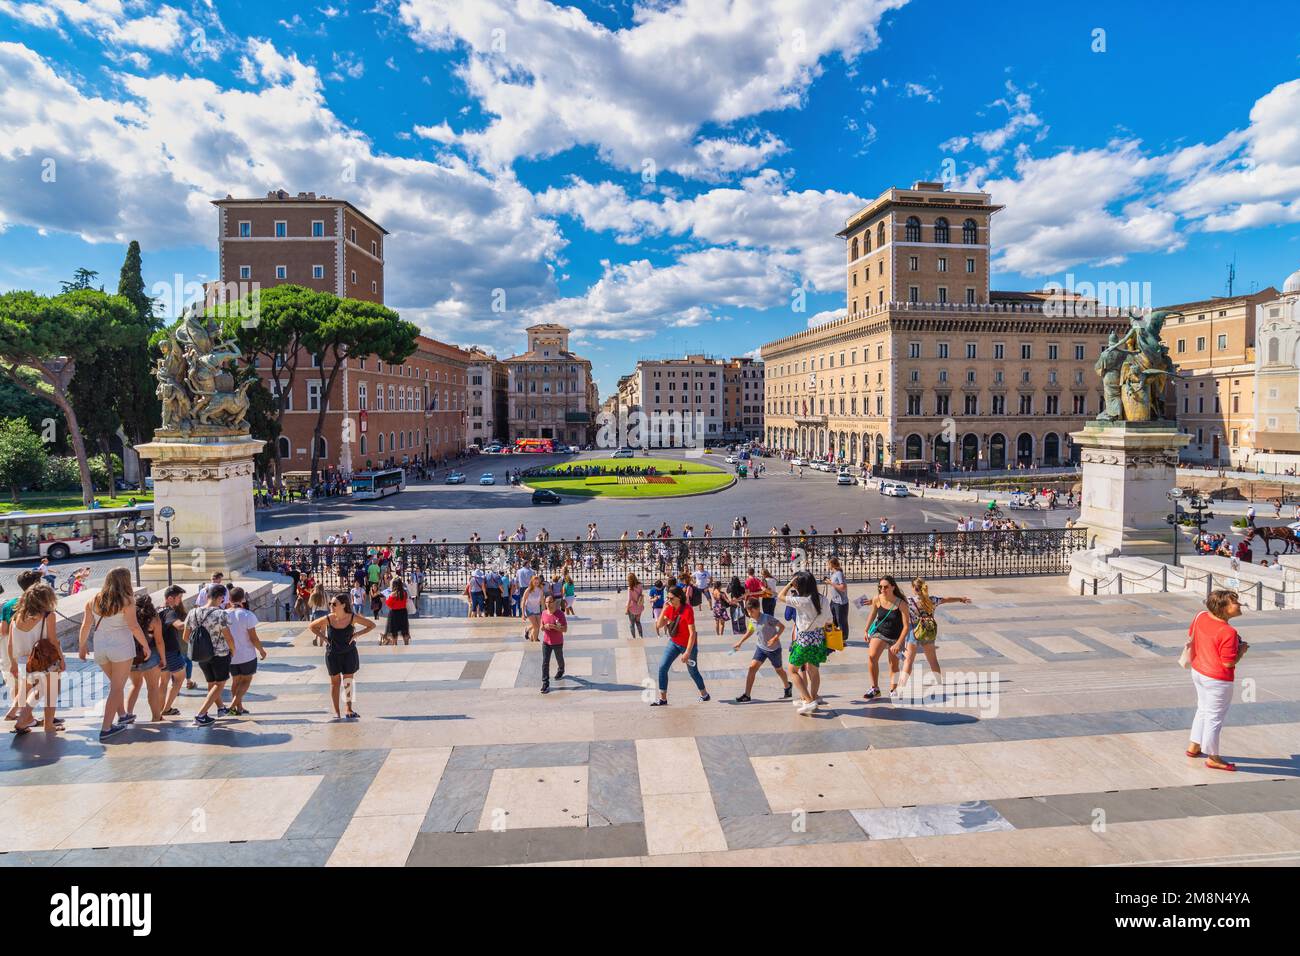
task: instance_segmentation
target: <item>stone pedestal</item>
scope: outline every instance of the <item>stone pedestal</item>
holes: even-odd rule
[[[155,499],[155,534],[162,540],[167,528],[157,516],[163,507],[172,506],[177,516],[171,521],[171,535],[180,539],[180,546],[172,552],[172,574],[174,581],[208,581],[213,572],[220,571],[229,579],[255,568],[256,537],[253,498],[254,456],[260,452],[265,442],[236,431],[198,436],[171,435],[161,430],[155,433],[154,441],[136,448],[141,457],[151,460]],[[141,567],[141,579],[151,583],[167,582],[167,553],[155,547]]]
[[[1170,422],[1112,423],[1090,422],[1082,431],[1071,434],[1074,443],[1082,449],[1082,503],[1080,523],[1088,528],[1091,546],[1127,554],[1172,558],[1175,529],[1165,518],[1175,509],[1166,494],[1175,486],[1179,450],[1191,440]]]

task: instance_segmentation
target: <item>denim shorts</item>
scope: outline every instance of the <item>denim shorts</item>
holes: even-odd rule
[[[756,645],[752,658],[753,661],[764,662],[769,662],[776,668],[782,668],[782,650],[779,644],[775,649],[768,649],[763,646],[760,638],[760,643]]]
[[[134,672],[141,672],[146,671],[158,666],[161,661],[159,653],[156,649],[152,649],[148,658],[143,662],[139,664],[133,664],[131,670]]]
[[[167,652],[164,670],[170,673],[173,673],[184,669],[185,665],[185,658],[179,650]]]

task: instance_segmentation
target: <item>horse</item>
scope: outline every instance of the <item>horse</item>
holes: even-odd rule
[[[1271,554],[1270,542],[1275,541],[1283,542],[1287,548],[1284,553],[1289,554],[1300,545],[1300,538],[1294,530],[1284,526],[1264,526],[1250,529],[1245,538],[1248,543],[1257,536],[1261,538],[1265,545],[1266,554]]]

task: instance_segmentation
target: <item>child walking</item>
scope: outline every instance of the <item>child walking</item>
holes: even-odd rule
[[[764,662],[770,662],[784,686],[783,699],[792,699],[793,687],[782,664],[782,650],[780,639],[786,626],[770,614],[763,613],[761,599],[756,597],[745,600],[747,623],[746,633],[732,646],[735,651],[753,634],[756,639],[756,647],[747,672],[744,692],[735,699],[737,703],[751,702],[750,694],[757,674]]]
[[[541,616],[542,636],[542,666],[543,678],[541,693],[545,694],[549,693],[550,675],[550,661],[553,654],[556,658],[557,670],[555,677],[557,681],[565,677],[564,667],[563,646],[564,634],[567,630],[567,620],[558,600],[553,596],[548,596],[545,600],[545,607]]]

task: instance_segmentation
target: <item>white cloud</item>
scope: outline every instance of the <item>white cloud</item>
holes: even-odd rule
[[[435,126],[415,126],[412,132],[421,137],[436,142],[447,144],[455,142],[457,137],[455,133],[445,121]]]
[[[943,142],[940,146],[943,151],[959,153],[972,143],[987,153],[995,153],[1001,150],[1022,131],[1042,127],[1042,120],[1032,110],[1032,101],[1030,96],[1017,88],[1012,82],[1006,81],[1007,96],[998,99],[989,105],[1005,109],[1008,114],[1007,120],[1001,127],[965,136],[955,136]]]
[[[377,153],[366,136],[344,124],[326,107],[317,71],[261,41],[249,44],[245,55],[265,84],[253,90],[228,89],[195,77],[115,75],[125,94],[118,100],[91,96],[54,71],[40,55],[20,44],[0,43],[0,89],[24,89],[23,97],[0,97],[0,127],[9,133],[0,142],[0,224],[67,232],[91,242],[142,240],[155,249],[215,240],[216,213],[209,201],[225,195],[257,196],[278,187],[346,197],[391,231],[387,246],[388,303],[453,342],[471,328],[479,340],[495,330],[507,340],[517,339],[520,312],[556,295],[550,265],[565,244],[554,223],[538,214],[532,195],[508,174],[489,177],[455,156],[428,162]],[[497,319],[490,311],[492,291],[504,288],[512,314]],[[54,161],[55,181],[42,181],[43,161]]]
[[[843,288],[844,246],[833,234],[846,218],[866,203],[858,196],[833,190],[788,191],[783,179],[773,170],[764,170],[743,180],[738,187],[715,188],[688,199],[667,198],[662,201],[630,197],[623,188],[607,181],[596,185],[576,178],[566,186],[547,190],[538,196],[539,207],[549,214],[575,216],[589,231],[612,232],[628,241],[658,235],[686,236],[705,244],[754,249],[776,257],[779,267],[804,277],[820,290]]]
[[[220,22],[212,9],[199,18],[171,6],[161,5],[151,14],[140,16],[134,15],[144,4],[127,0],[44,0],[38,3],[0,0],[0,13],[39,29],[55,30],[62,34],[65,26],[101,40],[107,48],[128,47],[162,53],[179,52],[188,36],[199,30],[211,29],[221,32]]]
[[[359,79],[364,75],[365,69],[364,61],[360,57],[347,53],[341,54],[336,51],[332,55],[334,70],[329,74],[328,78],[335,82],[341,82],[345,79]]]
[[[708,0],[686,0],[672,5],[644,3],[633,8],[633,26],[611,31],[574,7],[542,2],[517,3],[512,0],[401,0],[399,17],[417,42],[431,48],[464,51],[460,77],[491,119],[486,128],[463,135],[464,143],[490,165],[506,164],[517,158],[551,156],[577,145],[594,145],[604,160],[620,169],[640,170],[645,161],[690,176],[714,177],[759,165],[782,146],[770,135],[753,144],[743,136],[711,131],[764,112],[799,106],[827,57],[838,55],[849,61],[878,45],[878,27],[884,12],[901,7],[906,0],[858,0],[843,5],[816,0],[764,0],[724,5]]]

